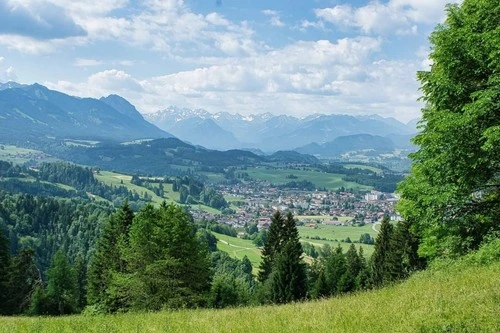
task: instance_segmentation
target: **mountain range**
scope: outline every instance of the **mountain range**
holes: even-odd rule
[[[134,106],[125,99],[117,95],[110,95],[99,99],[74,97],[48,88],[38,84],[24,85],[13,82],[0,83],[0,143],[40,143],[65,140],[82,140],[118,143],[128,141],[176,137],[195,146],[199,145],[209,149],[226,150],[237,149],[250,151],[260,155],[266,155],[278,151],[294,151],[326,158],[335,157],[350,151],[373,151],[377,153],[389,153],[397,149],[409,150],[413,148],[410,139],[416,132],[416,120],[405,124],[393,118],[384,118],[376,115],[368,116],[333,115],[315,114],[302,118],[285,115],[275,115],[268,113],[247,116],[227,112],[211,113],[202,109],[191,109],[172,106],[154,113],[142,115]],[[297,159],[288,152],[287,158]]]
[[[114,95],[99,99],[74,97],[57,91],[51,90],[39,84],[25,85],[9,82],[0,86],[0,140],[4,143],[16,143],[34,141],[42,141],[50,138],[107,141],[123,141],[147,138],[166,138],[173,136],[146,121],[134,106],[120,96]]]
[[[160,128],[171,133],[181,139],[213,149],[248,148],[271,152],[279,150],[292,150],[303,151],[304,146],[312,145],[323,146],[324,150],[316,150],[318,154],[323,155],[328,148],[346,140],[334,141],[338,138],[346,136],[350,139],[366,142],[365,148],[369,149],[369,141],[365,135],[369,135],[379,138],[378,142],[385,141],[384,149],[392,145],[392,149],[410,147],[409,140],[416,132],[415,121],[405,124],[393,118],[384,118],[376,115],[368,116],[333,115],[315,114],[302,118],[285,115],[274,115],[269,113],[245,116],[223,112],[213,114],[201,109],[190,109],[171,106],[163,110],[143,115],[146,119]],[[363,135],[360,137],[352,136]]]

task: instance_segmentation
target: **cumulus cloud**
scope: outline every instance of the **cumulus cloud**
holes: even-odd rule
[[[104,64],[104,62],[99,60],[93,59],[80,58],[76,58],[74,64],[74,66],[79,67],[90,67],[99,66]]]
[[[402,35],[407,34],[417,34],[419,24],[436,24],[443,20],[445,5],[450,2],[457,2],[460,0],[390,0],[384,3],[375,0],[363,6],[355,7],[349,4],[342,4],[329,8],[319,8],[314,10],[315,14],[320,21],[330,23],[340,27],[360,29],[363,33],[370,34],[379,34],[394,33]]]
[[[264,112],[286,113],[298,116],[304,116],[313,112],[329,113],[376,114],[407,120],[417,117],[420,106],[416,102],[418,95],[418,84],[415,79],[415,71],[421,68],[420,59],[413,61],[397,61],[380,58],[381,39],[369,37],[342,38],[334,42],[325,40],[315,41],[299,41],[281,48],[241,58],[228,58],[222,63],[209,65],[179,72],[145,79],[139,79],[124,71],[113,69],[95,73],[82,82],[74,83],[63,81],[47,83],[50,87],[81,96],[102,96],[115,92],[127,98],[143,112],[152,112],[171,104],[217,111],[239,112],[245,114]]]
[[[16,75],[14,67],[10,66],[5,67],[3,66],[2,65],[5,59],[4,57],[0,56],[0,82],[12,81],[16,81],[17,79],[17,75]]]
[[[281,21],[280,14],[278,11],[272,10],[267,9],[262,11],[263,14],[270,17],[269,19],[269,23],[273,26],[279,27],[283,27],[286,25]]]
[[[0,34],[17,35],[30,37],[43,40],[48,39],[56,39],[86,35],[86,31],[79,25],[60,7],[48,2],[38,2],[28,3],[13,1],[7,1],[0,4]]]

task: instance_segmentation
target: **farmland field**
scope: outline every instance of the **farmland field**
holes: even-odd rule
[[[22,148],[10,145],[0,145],[0,160],[2,160],[18,164],[21,164],[31,160],[41,161],[46,162],[50,162],[57,161],[57,159],[48,155],[41,151],[37,150]]]
[[[304,181],[304,180],[312,182],[318,188],[325,188],[328,190],[336,190],[341,187],[359,190],[371,190],[372,187],[351,182],[347,182],[342,179],[343,175],[339,174],[334,174],[322,172],[310,169],[303,170],[262,167],[250,167],[245,170],[251,178],[266,181],[268,181],[273,184],[284,184],[293,181]],[[289,175],[293,175],[292,179]]]
[[[353,226],[339,226],[318,224],[315,228],[304,226],[299,226],[298,229],[302,242],[307,242],[319,247],[324,244],[328,244],[333,247],[340,245],[346,251],[351,244],[342,241],[349,237],[352,242],[358,242],[361,235],[365,233],[369,234],[374,238],[376,238],[376,233],[372,228],[372,224],[361,227]],[[374,247],[373,245],[363,244],[355,244],[357,248],[362,245],[365,255],[369,256],[373,253]]]
[[[251,240],[246,240],[218,233],[212,232],[218,239],[217,247],[222,251],[228,253],[232,257],[236,258],[241,259],[246,255],[252,264],[255,274],[261,260],[261,253],[260,249],[255,246]]]

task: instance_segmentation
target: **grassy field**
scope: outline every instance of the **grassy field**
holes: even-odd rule
[[[353,242],[357,242],[362,234],[366,233],[370,234],[374,239],[377,233],[372,229],[372,225],[366,225],[362,227],[352,226],[345,226],[323,225],[320,224],[315,228],[304,226],[299,226],[298,229],[301,237],[301,241],[310,243],[320,248],[324,244],[328,244],[333,247],[337,247],[339,243],[346,252],[351,244],[349,243],[341,242],[341,240],[345,240],[348,236]],[[374,246],[365,244],[355,244],[358,249],[361,245],[366,256],[371,256],[374,250]],[[322,239],[311,239],[314,237],[318,237]]]
[[[264,332],[268,333],[281,332],[444,332],[500,332],[500,265],[498,261],[487,265],[473,264],[466,262],[452,263],[416,274],[403,283],[377,290],[324,300],[286,305],[242,308],[219,310],[195,310],[165,311],[157,313],[137,313],[101,316],[73,316],[54,318],[13,317],[0,319],[0,332],[12,333],[23,332],[181,332]]]
[[[126,187],[131,191],[135,191],[140,194],[146,192],[151,197],[154,204],[159,204],[165,201],[168,203],[173,202],[177,202],[179,199],[179,193],[172,190],[172,184],[163,184],[164,188],[165,196],[162,198],[157,195],[152,191],[141,186],[136,185],[131,183],[131,176],[107,171],[100,171],[100,173],[96,175],[97,179],[102,182],[109,185],[118,186],[122,185]],[[193,206],[213,214],[218,214],[221,212],[219,210],[203,205],[197,205]]]
[[[213,233],[217,238],[219,240],[217,244],[218,249],[227,253],[234,258],[242,259],[246,255],[252,264],[252,265],[256,274],[256,269],[259,265],[261,260],[261,251],[255,246],[251,240],[245,240],[213,232]]]
[[[359,164],[344,164],[343,166],[348,169],[353,169],[355,168],[368,170],[372,171],[376,173],[382,173],[382,169],[375,167],[367,165]]]
[[[334,248],[340,245],[346,252],[351,244],[339,241],[349,237],[353,241],[358,241],[361,235],[368,232],[372,237],[376,238],[376,232],[372,229],[372,225],[366,225],[362,227],[344,226],[318,225],[318,229],[302,226],[298,228],[302,243],[306,242],[321,248],[324,244],[328,244]],[[235,258],[241,259],[246,255],[252,263],[254,270],[260,263],[261,258],[260,250],[255,246],[251,240],[246,240],[217,233],[213,233],[219,240],[217,245],[220,250],[225,252]],[[362,245],[365,254],[368,258],[374,252],[374,245],[360,244],[355,244],[357,248]],[[317,236],[325,239],[310,239]]]
[[[34,160],[46,162],[53,162],[58,160],[46,154],[41,151],[30,149],[22,148],[10,145],[0,145],[0,160],[11,162],[17,164],[21,164],[31,160]]]
[[[316,185],[316,187],[324,187],[328,190],[336,190],[341,187],[350,188],[361,190],[371,190],[372,187],[342,180],[343,175],[326,173],[313,170],[312,169],[302,170],[285,169],[264,167],[250,167],[244,172],[247,172],[251,178],[268,181],[274,184],[284,184],[293,181],[301,181],[306,180],[310,181]],[[286,178],[291,175],[291,174],[298,178]]]

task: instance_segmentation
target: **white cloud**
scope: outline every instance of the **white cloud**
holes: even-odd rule
[[[1,56],[0,57],[0,82],[12,81],[16,81],[17,80],[17,76],[15,72],[15,70],[13,66],[4,67],[2,65],[5,60],[5,58]]]
[[[76,58],[74,64],[74,66],[79,67],[90,67],[99,66],[104,64],[104,62],[99,60],[93,59],[80,58]]]
[[[279,27],[283,27],[286,25],[281,21],[280,14],[278,11],[266,9],[262,11],[263,14],[270,17],[269,19],[269,23],[273,26]]]
[[[335,42],[325,41],[300,41],[282,48],[242,58],[227,58],[222,64],[213,64],[185,71],[143,79],[137,79],[127,72],[114,69],[98,72],[88,77],[84,82],[72,83],[65,81],[46,84],[52,87],[75,95],[98,97],[112,93],[118,93],[131,101],[143,112],[152,112],[171,104],[217,111],[239,112],[245,114],[261,112],[287,113],[293,115],[302,116],[315,112],[327,113],[376,114],[407,120],[418,117],[420,105],[416,102],[418,95],[418,86],[414,73],[421,68],[421,59],[413,61],[393,61],[380,58],[381,40],[369,37],[343,38]]]
[[[35,8],[45,3],[65,9],[71,20],[86,32],[86,36],[77,38],[69,38],[62,41],[57,40],[39,41],[29,38],[12,35],[0,35],[0,43],[11,49],[15,49],[21,52],[34,54],[54,52],[63,47],[100,42],[106,42],[111,41],[123,44],[161,52],[167,54],[199,53],[246,54],[252,53],[261,45],[253,40],[254,31],[250,28],[248,22],[232,22],[218,13],[210,13],[205,16],[191,11],[182,0],[150,0],[138,2],[131,2],[127,0],[108,0],[98,5],[92,0],[10,0],[23,5],[27,8]],[[116,10],[126,10],[126,14],[116,15]]]
[[[409,34],[417,34],[419,24],[433,25],[442,21],[445,14],[444,9],[446,4],[450,2],[458,2],[458,0],[391,0],[385,3],[374,0],[364,6],[358,7],[354,7],[348,4],[343,4],[328,8],[315,9],[315,14],[321,21],[330,23],[341,27],[358,29],[364,33],[371,34],[379,34],[394,33],[402,35]]]

